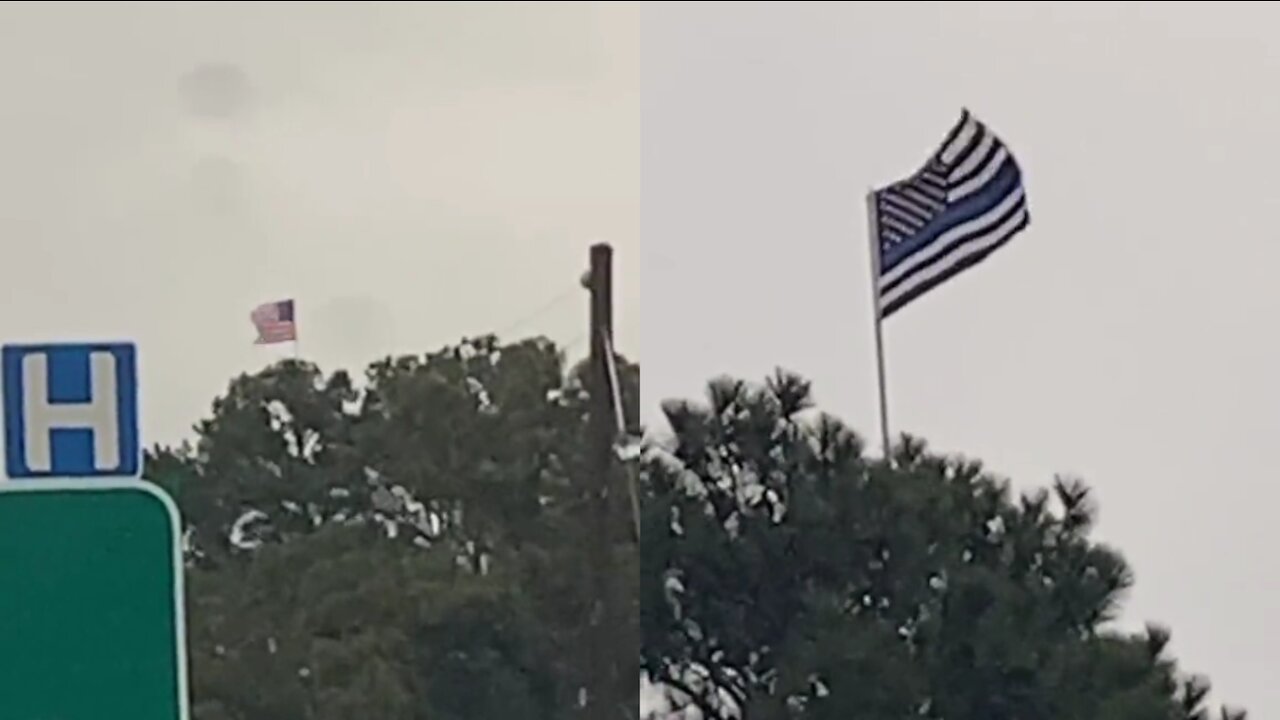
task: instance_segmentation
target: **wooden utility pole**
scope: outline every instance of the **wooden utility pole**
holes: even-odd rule
[[[595,244],[590,249],[590,269],[587,283],[590,294],[589,448],[587,488],[589,500],[587,511],[590,530],[589,569],[593,598],[592,610],[589,617],[587,707],[586,717],[592,720],[615,720],[619,717],[615,658],[624,649],[615,647],[612,635],[615,625],[616,583],[612,582],[611,555],[615,548],[611,491],[617,430],[608,370],[612,328],[612,248],[606,244]]]

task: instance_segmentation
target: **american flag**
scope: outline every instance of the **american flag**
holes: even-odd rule
[[[251,312],[251,320],[257,330],[258,336],[254,344],[271,344],[298,340],[294,309],[294,301],[290,299],[266,303],[258,306]]]
[[[913,176],[873,191],[871,201],[872,218],[879,261],[877,287],[881,318],[888,317],[909,302],[983,260],[1028,226],[1030,220],[1020,168],[1009,150],[989,128],[965,110],[937,152]]]

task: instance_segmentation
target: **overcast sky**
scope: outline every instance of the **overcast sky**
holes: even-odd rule
[[[1173,626],[1174,650],[1187,668],[1211,675],[1217,700],[1243,705],[1259,718],[1280,716],[1277,559],[1275,434],[1280,430],[1279,313],[1280,222],[1274,212],[1280,128],[1280,57],[1273,32],[1280,14],[1262,4],[1082,3],[917,3],[678,5],[646,8],[642,29],[642,170],[644,395],[650,420],[664,397],[701,397],[705,381],[723,372],[758,380],[778,364],[812,378],[822,407],[839,414],[869,438],[878,438],[864,192],[915,171],[967,106],[1006,140],[1024,168],[1032,227],[983,264],[902,310],[885,325],[892,428],[926,437],[936,449],[979,457],[1024,488],[1049,483],[1056,472],[1078,473],[1094,487],[1101,505],[1100,538],[1120,546],[1137,573],[1124,622],[1159,621]]]
[[[545,333],[585,354],[586,297],[577,284],[593,240],[616,246],[618,347],[634,357],[638,342],[638,44],[636,8],[619,4],[54,4],[0,6],[0,84],[7,92],[0,122],[0,233],[4,240],[8,302],[0,310],[0,340],[132,339],[139,342],[144,386],[143,428],[148,441],[181,439],[231,377],[287,355],[289,348],[255,348],[248,313],[257,302],[296,297],[303,355],[327,368],[356,367],[387,353],[423,352],[481,332]],[[557,297],[560,301],[522,326],[512,327]]]
[[[664,397],[699,395],[707,379],[724,372],[758,379],[778,364],[813,378],[820,402],[872,438],[877,433],[863,192],[915,170],[967,105],[1008,143],[1024,167],[1033,226],[990,260],[896,314],[886,328],[893,428],[925,436],[937,449],[976,455],[1026,488],[1068,471],[1089,480],[1102,504],[1101,537],[1121,547],[1138,574],[1125,622],[1169,622],[1180,660],[1214,679],[1217,699],[1245,705],[1259,718],[1280,714],[1277,603],[1271,436],[1280,426],[1279,346],[1268,331],[1280,314],[1280,293],[1269,280],[1280,261],[1272,182],[1280,155],[1274,11],[1257,4],[1051,3],[654,5],[645,9],[641,48],[630,5],[338,4],[31,5],[0,7],[0,193],[9,300],[0,311],[3,341],[134,338],[142,350],[146,439],[179,440],[234,373],[256,369],[282,354],[253,347],[247,312],[264,299],[298,298],[303,354],[329,366],[357,367],[386,352],[421,352],[476,332],[507,329],[556,297],[562,300],[515,333],[544,332],[565,343],[580,339],[586,304],[575,289],[589,242],[606,239],[618,248],[618,346],[643,359],[647,416]]]

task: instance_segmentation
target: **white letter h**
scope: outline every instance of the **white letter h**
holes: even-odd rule
[[[33,472],[48,472],[52,470],[52,429],[88,429],[92,431],[95,470],[108,471],[119,467],[119,429],[117,413],[116,361],[110,352],[91,352],[90,357],[90,401],[86,403],[49,403],[48,357],[42,353],[27,354],[22,359],[26,465]]]

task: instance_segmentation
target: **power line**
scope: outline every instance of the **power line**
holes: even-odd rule
[[[548,312],[563,302],[581,291],[581,286],[573,286],[559,293],[537,309],[501,330],[497,333],[498,337],[502,338],[511,334],[543,316]]]

